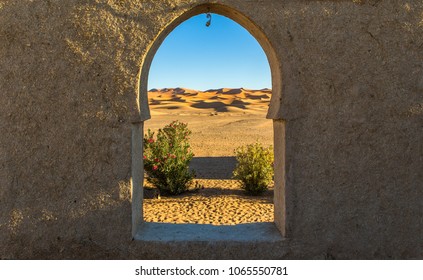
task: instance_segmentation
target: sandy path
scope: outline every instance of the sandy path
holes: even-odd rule
[[[198,182],[204,186],[204,189],[190,192],[174,197],[165,197],[149,199],[144,199],[144,219],[149,222],[188,223],[222,225],[231,225],[243,223],[262,222],[273,222],[273,191],[269,190],[264,195],[257,197],[248,196],[241,190],[238,182],[231,180],[203,180],[199,179]]]

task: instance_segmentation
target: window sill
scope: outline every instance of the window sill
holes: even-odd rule
[[[190,241],[220,241],[243,242],[279,242],[284,240],[274,223],[256,223],[233,225],[223,225],[219,226],[203,224],[182,224],[156,223],[144,222],[134,237],[135,240],[144,241],[151,241],[172,242],[179,241],[183,242]]]

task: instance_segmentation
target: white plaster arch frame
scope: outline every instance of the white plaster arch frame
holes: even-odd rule
[[[160,231],[160,225],[144,222],[143,217],[143,157],[143,122],[151,118],[148,103],[148,75],[153,58],[164,40],[179,24],[196,15],[209,12],[225,16],[233,20],[242,26],[259,42],[267,57],[271,69],[272,85],[272,95],[267,115],[267,119],[273,119],[274,135],[275,169],[274,210],[274,224],[282,236],[286,238],[286,228],[285,181],[285,123],[281,118],[282,84],[282,77],[280,61],[270,41],[262,30],[250,19],[235,9],[225,5],[209,3],[199,5],[182,14],[174,20],[159,33],[143,57],[139,80],[139,94],[140,122],[133,122],[132,131],[132,225],[132,235],[135,239],[150,240],[149,233],[153,228]],[[216,226],[223,229],[217,232],[215,239],[219,240],[219,236],[237,236],[237,231],[233,229],[237,226],[232,226],[229,232],[222,226]],[[191,225],[196,227],[176,228],[183,225],[166,225],[170,228],[162,229],[171,232],[173,228],[178,231],[195,230],[201,232],[200,225]],[[269,227],[248,228],[240,226],[240,232],[253,231],[260,235],[268,231]],[[205,224],[205,231],[213,232],[214,228],[208,228]],[[178,236],[174,235],[169,240],[178,240]],[[194,235],[193,240],[198,240]]]

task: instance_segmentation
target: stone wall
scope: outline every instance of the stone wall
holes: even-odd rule
[[[365,1],[231,0],[213,1],[191,0],[1,0],[0,8],[0,257],[8,259],[42,258],[136,259],[153,258],[423,258],[423,59],[423,2],[418,0],[402,1],[375,0]],[[245,15],[264,32],[280,60],[281,73],[282,89],[279,117],[285,124],[287,240],[280,243],[174,242],[168,243],[132,241],[131,229],[131,125],[141,116],[138,92],[142,59],[162,29],[195,6],[209,2],[224,4]]]

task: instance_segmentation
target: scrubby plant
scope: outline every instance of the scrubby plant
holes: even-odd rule
[[[272,182],[274,173],[273,168],[273,161],[274,159],[272,147],[264,147],[259,143],[255,143],[239,147],[235,149],[237,164],[235,169],[233,172],[233,178],[236,179],[241,180],[243,189],[248,193],[254,195],[258,195],[267,190],[270,183]]]
[[[147,173],[147,181],[157,188],[161,194],[168,194],[173,195],[181,193],[187,190],[194,177],[194,172],[189,170],[189,164],[194,155],[191,150],[189,142],[189,138],[191,131],[187,128],[187,124],[178,121],[174,121],[163,128],[158,130],[157,135],[149,129],[144,138],[144,168]]]

